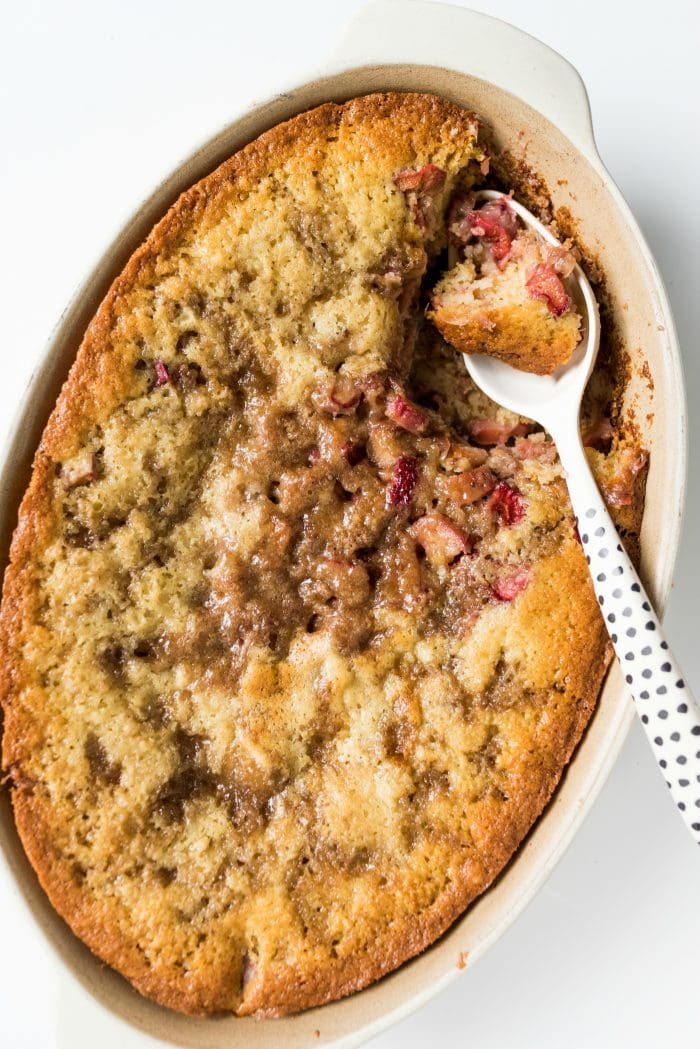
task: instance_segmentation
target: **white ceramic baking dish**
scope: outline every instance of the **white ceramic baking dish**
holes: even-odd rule
[[[518,154],[526,140],[528,162],[546,179],[555,207],[567,205],[577,217],[580,235],[602,262],[620,330],[631,359],[631,376],[626,395],[652,456],[641,540],[643,576],[661,609],[669,593],[679,539],[685,480],[685,402],[679,353],[667,299],[653,260],[637,226],[596,151],[585,89],[576,71],[554,51],[507,24],[461,8],[396,0],[381,0],[364,9],[351,24],[334,59],[304,82],[235,117],[222,132],[190,156],[146,201],[105,252],[64,313],[32,379],[4,455],[1,475],[0,554],[5,556],[34,451],[46,419],[90,317],[124,261],[178,194],[237,149],[272,125],[325,100],[339,101],[378,89],[435,91],[479,112],[495,130],[498,142]],[[16,884],[26,907],[66,966],[98,1002],[125,1021],[171,1045],[212,1049],[282,1045],[289,1049],[312,1045],[354,1046],[421,1005],[459,975],[459,955],[468,951],[469,968],[512,922],[551,871],[593,803],[619,751],[633,715],[617,666],[608,675],[594,718],[551,804],[505,872],[435,946],[374,986],[346,1000],[284,1020],[193,1019],[167,1011],[142,998],[118,975],[97,963],[54,912],[37,883],[16,836],[7,793],[0,795],[0,861]]]

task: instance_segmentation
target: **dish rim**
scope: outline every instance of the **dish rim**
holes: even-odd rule
[[[353,65],[353,24],[344,46],[329,64],[288,89],[276,92],[264,103],[240,108],[220,131],[208,138],[172,168],[171,173],[150,192],[106,244],[71,297],[44,346],[6,436],[0,459],[0,493],[23,491],[25,485],[15,483],[17,459],[25,462],[37,445],[32,436],[36,430],[36,400],[49,401],[48,393],[66,373],[66,342],[70,329],[81,326],[80,317],[94,313],[92,303],[102,297],[108,276],[120,272],[120,256],[129,255],[144,226],[150,228],[153,215],[163,214],[163,201],[175,197],[182,185],[191,185],[189,173],[246,119],[256,119],[281,100],[289,102],[297,91],[352,70],[359,73],[375,64]],[[685,395],[680,350],[667,295],[655,261],[623,197],[603,165],[590,132],[590,112],[581,116],[577,140],[564,133],[599,174],[640,250],[640,264],[647,267],[658,297],[660,323],[664,323],[670,351],[668,391],[677,397],[677,424],[672,435],[677,469],[669,487],[674,493],[678,513],[671,519],[664,549],[654,563],[653,594],[662,610],[671,588],[681,531],[687,463],[687,433]],[[573,838],[597,796],[618,755],[634,716],[631,703],[618,719],[616,729],[610,735],[585,801],[570,818],[567,826],[516,903],[501,920],[492,935],[480,943],[478,954],[483,953],[508,927],[541,886]],[[423,992],[382,1015],[379,1019],[337,1040],[317,1042],[321,1045],[356,1045],[396,1022],[438,993],[459,974],[456,970],[430,982]],[[63,953],[30,899],[42,891],[36,886],[25,887],[5,850],[5,829],[0,827],[0,872],[14,883],[24,908],[64,966],[85,989],[89,981],[68,963]],[[354,27],[366,32],[372,18],[363,17],[409,8],[447,11],[452,18],[506,25],[498,20],[448,5],[378,0],[355,16]],[[13,532],[18,502],[12,497],[4,499],[0,522],[5,535]],[[390,68],[402,65],[434,65],[397,60],[380,63],[390,77]],[[535,43],[537,48],[549,52],[546,46],[510,26],[508,30]],[[111,1015],[116,1015],[96,991],[90,997]],[[474,76],[472,71],[456,68],[454,72]],[[612,688],[610,673],[603,687]],[[516,96],[531,105],[525,93]],[[62,935],[74,936],[64,925]],[[557,62],[573,68],[557,55]],[[508,89],[493,83],[500,91]]]

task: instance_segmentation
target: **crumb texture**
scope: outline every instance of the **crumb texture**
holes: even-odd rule
[[[423,316],[421,281],[446,246],[445,215],[452,200],[472,187],[486,164],[475,117],[443,99],[410,95],[378,95],[317,109],[263,135],[182,197],[120,274],[90,326],[44,435],[15,533],[1,611],[3,755],[17,822],[27,853],[56,909],[94,952],[158,1002],[183,1012],[280,1015],[332,1000],[369,984],[430,944],[493,879],[517,847],[550,796],[594,706],[607,658],[606,642],[553,444],[538,427],[489,403],[471,384],[461,360]],[[589,420],[589,453],[630,525],[644,461],[632,448],[619,451],[608,419]]]

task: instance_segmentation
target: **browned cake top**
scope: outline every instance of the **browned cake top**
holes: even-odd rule
[[[118,278],[92,324],[45,433],[21,512],[2,607],[4,758],[24,846],[56,908],[93,950],[154,999],[179,1010],[279,1014],[332,999],[369,983],[430,943],[496,876],[550,795],[593,706],[605,664],[605,642],[554,448],[537,428],[488,403],[421,315],[419,285],[427,265],[445,243],[443,214],[452,195],[478,178],[484,158],[473,115],[431,96],[378,95],[312,111],[267,133],[182,197]],[[623,488],[635,474],[613,456],[603,461]]]

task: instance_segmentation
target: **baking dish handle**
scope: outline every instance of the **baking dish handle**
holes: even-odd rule
[[[431,65],[455,70],[489,81],[521,98],[551,121],[589,157],[597,157],[587,93],[581,77],[573,66],[554,50],[528,34],[499,19],[457,6],[420,0],[375,0],[356,13],[347,25],[334,59],[346,68],[387,64],[387,53],[391,53],[391,64]]]

